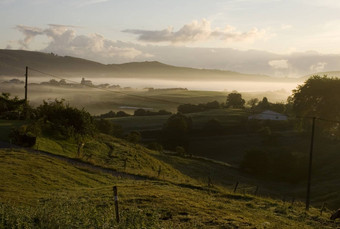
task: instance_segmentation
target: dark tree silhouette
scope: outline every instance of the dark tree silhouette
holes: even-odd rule
[[[239,108],[244,108],[245,101],[246,100],[242,99],[242,95],[240,93],[234,92],[229,94],[228,94],[226,102],[226,107]]]

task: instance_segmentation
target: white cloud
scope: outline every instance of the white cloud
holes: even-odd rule
[[[25,36],[23,40],[19,40],[18,42],[21,46],[21,48],[25,48],[27,49],[29,44],[35,36],[44,34],[43,33],[43,30],[39,28],[35,27],[26,26],[22,25],[17,25],[16,28],[19,31],[25,35],[23,36]]]
[[[268,65],[274,68],[275,69],[285,69],[289,68],[288,60],[282,59],[280,60],[272,60],[268,62]]]
[[[264,38],[268,35],[266,31],[255,28],[245,32],[239,32],[233,27],[229,25],[226,26],[225,29],[216,28],[212,28],[210,21],[204,19],[200,21],[194,21],[190,23],[185,25],[176,32],[173,27],[168,27],[167,29],[151,31],[149,30],[128,29],[122,31],[124,32],[133,34],[138,35],[138,40],[148,42],[160,42],[181,43],[185,43],[205,41],[210,40],[217,39],[228,42],[232,41],[236,42],[245,41],[252,41],[256,39],[260,39]]]
[[[46,47],[41,51],[54,52],[63,55],[70,55],[104,62],[108,62],[114,58],[124,62],[125,61],[130,61],[138,57],[151,57],[152,55],[141,51],[133,47],[127,47],[116,41],[110,40],[105,38],[99,34],[81,35],[77,35],[73,26],[59,25],[51,24],[48,28],[44,29],[36,27],[30,27],[21,25],[16,27],[25,36],[23,40],[19,40],[18,43],[21,47],[27,49],[34,38],[39,35],[48,37],[50,41]]]
[[[319,63],[310,66],[310,70],[315,73],[316,72],[322,72],[325,68],[327,64],[326,62],[317,62]]]

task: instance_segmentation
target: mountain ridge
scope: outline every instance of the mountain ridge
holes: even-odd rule
[[[232,71],[213,69],[202,69],[187,67],[183,67],[170,65],[156,61],[132,62],[120,64],[104,64],[89,60],[70,56],[60,56],[53,53],[46,53],[34,51],[0,49],[0,75],[5,76],[22,76],[25,72],[25,67],[28,66],[35,69],[49,73],[67,75],[70,77],[73,75],[95,78],[99,77],[104,78],[114,77],[121,78],[145,78],[171,80],[224,80],[258,81],[277,80],[276,78],[264,75],[254,74],[245,74]],[[39,74],[32,72],[30,76],[39,76]]]

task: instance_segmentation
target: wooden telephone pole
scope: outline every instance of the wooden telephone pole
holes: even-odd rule
[[[313,116],[312,127],[311,139],[310,152],[309,161],[308,178],[307,188],[306,203],[306,211],[310,210],[309,209],[310,202],[310,198],[311,180],[312,166],[313,152],[314,138],[315,122],[316,118],[314,117]]]
[[[25,79],[25,102],[27,105],[27,90],[28,76],[28,66],[26,66]]]

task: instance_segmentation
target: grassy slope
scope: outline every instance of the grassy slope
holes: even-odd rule
[[[91,226],[105,228],[115,225],[112,192],[112,185],[118,185],[122,223],[121,221],[120,228],[175,228],[213,228],[217,227],[232,228],[240,227],[245,228],[329,228],[336,225],[331,223],[314,208],[306,215],[301,204],[297,203],[292,207],[279,201],[247,195],[233,194],[227,191],[208,191],[186,188],[162,181],[141,181],[120,179],[74,167],[66,163],[48,157],[20,151],[11,152],[7,150],[0,150],[1,163],[0,170],[0,181],[2,185],[0,191],[0,228],[15,225],[29,228],[33,226],[53,228],[69,226],[86,228]]]

